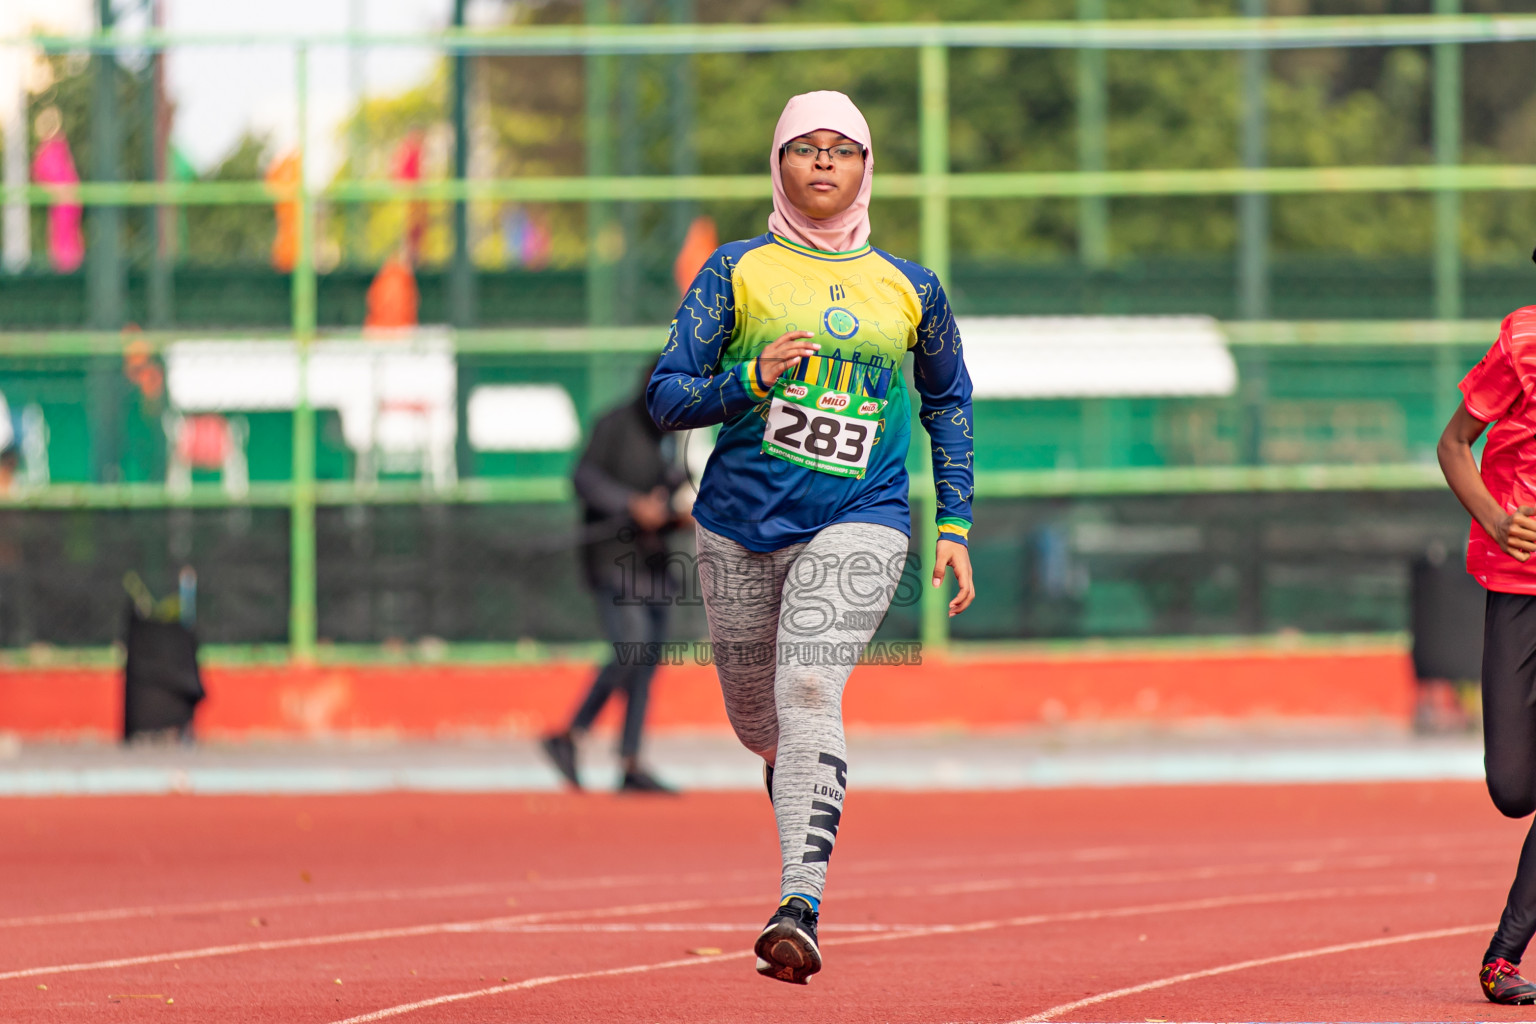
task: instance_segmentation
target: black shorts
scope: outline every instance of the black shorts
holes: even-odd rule
[[[1536,810],[1536,595],[1514,594],[1489,591],[1486,598],[1482,679],[1482,705],[1487,783],[1493,802],[1504,815],[1520,818]]]

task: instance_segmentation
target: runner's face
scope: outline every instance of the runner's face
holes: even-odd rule
[[[796,138],[790,145],[806,145],[822,148],[808,159],[799,159],[787,152],[781,152],[779,159],[781,178],[786,196],[794,207],[806,216],[816,220],[825,220],[844,212],[857,198],[863,178],[866,157],[855,159],[837,158],[830,150],[842,145],[859,145],[840,133],[830,130],[819,130]]]

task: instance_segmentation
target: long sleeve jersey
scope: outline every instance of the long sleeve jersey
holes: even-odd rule
[[[821,253],[766,234],[717,248],[693,282],[680,307],[647,390],[647,406],[656,424],[669,431],[723,424],[703,476],[693,514],[702,525],[755,551],[769,551],[809,540],[825,526],[847,522],[876,523],[910,533],[906,460],[910,439],[910,405],[899,371],[907,351],[912,352],[922,422],[930,436],[940,536],[964,543],[972,523],[973,456],[970,383],[953,314],[936,276],[925,268],[868,246],[848,253]],[[756,374],[756,358],[775,338],[794,330],[812,331],[821,351],[790,370],[790,378],[887,402],[863,478],[833,476],[784,461],[761,451],[771,390]]]

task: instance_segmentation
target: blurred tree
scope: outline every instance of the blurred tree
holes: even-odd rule
[[[670,117],[671,56],[632,57],[635,89],[623,102],[638,149],[629,163],[641,173],[668,174],[679,139],[691,138],[703,173],[762,174],[771,130],[786,97],[812,88],[841,88],[862,106],[874,131],[879,170],[909,172],[917,168],[917,59],[909,49],[710,55],[690,57],[698,103],[694,118],[679,126]],[[1428,163],[1432,155],[1427,47],[1288,50],[1273,54],[1269,92],[1269,159],[1274,166]],[[1063,171],[1077,166],[1075,63],[1071,51],[980,49],[954,50],[949,63],[953,170]],[[1229,52],[1109,52],[1110,168],[1218,168],[1238,164],[1238,58]],[[477,57],[472,123],[475,174],[493,176],[583,173],[585,61],[579,57]],[[1272,207],[1273,245],[1279,253],[1389,257],[1425,254],[1432,238],[1431,198],[1422,194],[1277,196]],[[1465,83],[1465,152],[1468,162],[1529,163],[1536,159],[1536,43],[1469,47]],[[696,0],[702,22],[879,22],[1074,19],[1076,0],[947,0],[939,13],[929,0]],[[957,261],[1072,259],[1078,241],[1074,200],[956,200],[952,212],[953,248]],[[1231,197],[1119,198],[1111,202],[1111,253],[1118,258],[1174,253],[1220,255],[1236,244]],[[414,130],[424,132],[423,179],[446,177],[449,145],[446,65],[440,65],[422,85],[395,96],[368,99],[338,131],[343,142],[359,121],[365,143],[357,157],[359,177],[386,180],[399,143]],[[471,205],[473,252],[482,265],[502,265],[512,257],[507,226],[535,219],[548,234],[551,266],[580,265],[587,245],[583,204]],[[1464,245],[1469,260],[1507,260],[1528,251],[1536,197],[1505,192],[1469,195],[1463,207]],[[222,262],[264,259],[273,226],[269,206],[189,209],[186,258]],[[30,98],[29,115],[56,106],[80,168],[89,168],[89,79],[83,55],[48,57],[51,83]],[[118,73],[128,181],[148,176],[142,75],[120,63]],[[404,202],[368,204],[362,251],[345,257],[374,267],[398,248],[407,224]],[[1269,0],[1275,15],[1424,13],[1432,0]],[[1110,18],[1235,15],[1239,0],[1106,0]],[[916,203],[881,199],[872,209],[876,243],[904,255],[917,255]],[[637,255],[664,274],[676,252],[665,204],[640,204]],[[762,201],[700,203],[727,240],[762,232],[768,206]],[[208,179],[260,180],[268,156],[263,138],[246,136]],[[509,17],[523,23],[580,23],[586,0],[508,4]],[[421,254],[425,264],[446,261],[450,245],[446,204],[429,204]],[[654,24],[668,20],[667,0],[614,0],[613,15]],[[1536,11],[1536,0],[1463,0],[1470,12]],[[340,250],[341,217],[321,225],[321,253]],[[144,218],[128,218],[129,242],[142,259]],[[353,176],[349,159],[336,178]]]
[[[1268,94],[1270,163],[1275,166],[1428,163],[1432,157],[1427,47],[1280,51],[1274,55]],[[693,58],[701,101],[691,129],[704,173],[758,173],[764,169],[768,136],[784,100],[798,91],[833,87],[851,94],[868,116],[882,171],[917,170],[917,61],[910,50],[847,50],[796,54],[704,54]],[[1075,56],[1067,51],[976,48],[951,54],[951,167],[957,171],[1061,171],[1076,168]],[[1107,61],[1110,93],[1109,166],[1116,169],[1213,168],[1238,165],[1239,61],[1233,53],[1111,51]],[[582,60],[578,58],[485,58],[489,121],[502,173],[581,173]],[[1279,196],[1273,206],[1273,244],[1279,252],[1391,257],[1427,253],[1432,240],[1431,197],[1421,193]],[[1468,162],[1528,162],[1536,157],[1536,44],[1478,47],[1465,82]],[[957,260],[1069,259],[1077,245],[1076,203],[1071,200],[956,200],[951,215]],[[1114,255],[1222,254],[1235,245],[1236,223],[1230,196],[1116,199],[1112,201],[1111,244]],[[935,20],[933,4],[918,0],[835,0],[699,0],[701,21],[844,22]],[[1468,258],[1510,258],[1525,248],[1536,197],[1499,193],[1469,196],[1463,213]],[[664,56],[641,60],[639,110],[644,126],[643,170],[663,174],[675,136],[668,122]],[[1073,19],[1075,0],[947,0],[941,15],[947,20]],[[1271,0],[1276,15],[1425,13],[1431,0]],[[1238,0],[1108,0],[1110,18],[1232,16]],[[877,243],[905,255],[917,255],[916,203],[884,200],[872,208]],[[762,231],[765,203],[704,203],[727,239]],[[580,207],[567,206],[554,215],[556,260],[575,263],[582,245]],[[536,8],[519,7],[517,17],[541,23],[580,22],[580,0],[553,0]],[[1536,10],[1536,0],[1467,0],[1468,11]],[[663,21],[661,3],[637,3],[642,21]]]
[[[269,203],[190,206],[185,208],[186,231],[180,247],[182,258],[190,262],[214,264],[268,264],[276,226],[273,206]],[[228,155],[216,166],[198,178],[203,181],[261,181],[274,155],[269,137],[247,132],[240,137]]]

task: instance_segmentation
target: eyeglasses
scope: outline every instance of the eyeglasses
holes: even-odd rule
[[[795,167],[809,167],[814,165],[822,153],[828,153],[834,165],[849,165],[863,162],[866,152],[865,147],[856,143],[842,143],[829,147],[818,147],[806,142],[792,141],[781,146],[780,155],[784,162]]]

